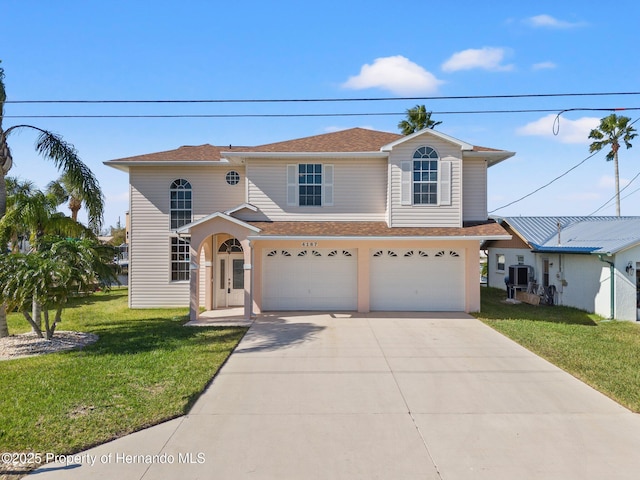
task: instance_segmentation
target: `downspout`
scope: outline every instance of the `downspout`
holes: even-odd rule
[[[600,261],[608,264],[610,268],[610,318],[612,321],[615,317],[615,287],[614,283],[615,275],[615,268],[614,263],[608,260],[605,260],[603,254],[597,254]]]

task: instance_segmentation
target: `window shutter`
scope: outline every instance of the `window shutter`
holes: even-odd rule
[[[402,161],[401,164],[401,205],[412,205],[412,161]]]
[[[323,206],[333,206],[334,178],[334,165],[323,165],[323,176],[324,174],[323,183]]]
[[[439,205],[451,205],[452,203],[451,185],[452,183],[451,179],[452,175],[452,161],[440,161],[440,179],[439,192],[440,198]]]
[[[297,206],[298,204],[297,185],[298,187],[297,176],[297,165],[291,164],[287,166],[287,206]]]

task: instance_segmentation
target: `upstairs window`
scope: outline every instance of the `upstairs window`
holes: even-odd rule
[[[322,164],[298,164],[298,171],[299,199],[299,206],[322,206]]]
[[[287,206],[328,206],[333,205],[333,165],[304,163],[305,164],[287,165]]]
[[[441,160],[436,150],[428,146],[422,146],[414,151],[412,159],[400,162],[401,172],[401,205],[430,206],[447,206],[452,204],[452,177],[452,160]]]
[[[170,225],[171,231],[192,222],[192,188],[190,183],[184,179],[178,179],[173,181],[170,188]]]
[[[430,205],[436,205],[438,201],[438,153],[432,148],[424,145],[415,151],[413,157],[413,204],[419,205],[423,204]]]

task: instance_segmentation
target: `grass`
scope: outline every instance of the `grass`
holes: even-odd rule
[[[246,328],[183,327],[187,313],[186,309],[129,310],[127,306],[127,289],[118,289],[108,293],[99,293],[76,301],[65,312],[59,329],[91,332],[100,336],[98,342],[80,350],[5,361],[0,362],[0,410],[0,452],[34,452],[63,454],[72,453],[170,419],[186,413],[244,335]],[[10,333],[14,334],[29,330],[27,322],[15,313],[9,316]]]
[[[492,288],[482,288],[481,312],[474,315],[487,324],[537,354],[546,359],[635,412],[640,412],[640,325],[633,322],[610,321],[574,308],[558,306],[534,306],[522,303],[516,305],[503,303],[506,297],[505,291]]]

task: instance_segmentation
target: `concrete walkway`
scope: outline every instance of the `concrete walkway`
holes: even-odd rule
[[[275,479],[279,480],[348,479],[493,480],[564,479],[637,479],[640,475],[640,417],[465,314],[352,314],[289,314],[259,317],[208,390],[200,398],[189,415],[106,444],[84,453],[84,457],[66,459],[70,465],[50,464],[32,474],[36,480],[73,479]]]

